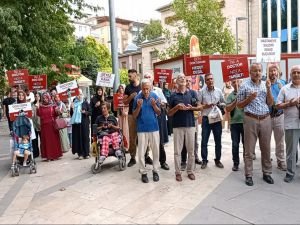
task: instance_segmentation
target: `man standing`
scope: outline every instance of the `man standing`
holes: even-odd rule
[[[12,88],[8,93],[7,91],[7,96],[3,101],[3,105],[4,113],[3,111],[4,117],[4,118],[6,117],[8,122],[8,126],[10,131],[10,135],[12,135],[13,129],[13,121],[10,120],[9,113],[9,105],[11,105],[17,102],[16,100],[17,98],[17,92]]]
[[[272,95],[274,100],[274,104],[270,107],[270,113],[272,125],[272,129],[274,136],[276,146],[275,150],[275,154],[277,159],[277,168],[283,171],[286,171],[286,166],[284,152],[284,119],[283,110],[276,107],[275,104],[281,88],[285,85],[284,81],[280,80],[279,77],[279,66],[276,64],[270,64],[268,69],[269,73],[269,79],[271,83],[271,87]]]
[[[180,166],[181,153],[184,143],[184,139],[188,155],[187,173],[190,180],[196,180],[193,172],[195,160],[194,153],[195,129],[195,123],[193,111],[198,111],[202,109],[197,98],[193,98],[190,92],[186,87],[186,78],[184,74],[179,74],[176,80],[176,83],[178,87],[176,91],[171,95],[170,100],[170,109],[168,113],[169,116],[173,116],[174,148],[174,159],[176,180],[180,182],[182,181]]]
[[[284,109],[284,126],[285,132],[286,152],[287,172],[284,181],[290,183],[293,179],[295,174],[296,168],[296,154],[298,150],[298,144],[300,136],[300,104],[299,106],[300,98],[300,65],[292,66],[291,72],[291,76],[292,82],[281,88],[280,92],[277,99],[277,105],[278,109]]]
[[[222,123],[221,121],[209,124],[208,116],[214,106],[218,105],[225,102],[222,91],[214,86],[214,81],[213,74],[210,73],[205,75],[205,79],[206,87],[202,88],[199,94],[199,103],[203,106],[202,117],[202,133],[201,148],[202,164],[201,168],[204,169],[207,167],[208,159],[207,160],[208,153],[207,144],[208,146],[209,137],[212,130],[214,138],[215,144],[215,165],[219,168],[225,168],[221,162],[221,152],[222,144],[221,146],[222,127]]]
[[[153,92],[151,91],[152,87],[151,81],[148,79],[142,79],[142,92],[137,95],[134,100],[133,109],[132,115],[137,119],[137,126],[138,146],[139,170],[142,175],[141,178],[143,183],[148,183],[147,171],[145,167],[145,163],[144,156],[148,145],[152,149],[153,157],[153,181],[155,182],[159,181],[158,169],[159,157],[159,129],[157,115],[160,115],[159,100],[158,96]]]
[[[231,82],[232,85],[234,90],[229,95],[227,98],[226,103],[227,103],[226,110],[230,115],[231,119],[230,120],[230,126],[232,145],[232,156],[233,164],[232,171],[238,171],[239,169],[240,158],[239,157],[239,148],[240,140],[242,141],[243,147],[244,149],[244,132],[243,125],[244,113],[242,109],[237,108],[237,93],[240,85],[240,81],[242,81],[236,79]]]
[[[274,182],[271,176],[272,170],[272,165],[270,155],[270,145],[272,128],[271,127],[271,120],[269,110],[269,106],[273,105],[273,99],[271,91],[271,83],[268,79],[266,82],[262,81],[262,65],[259,63],[255,63],[250,66],[250,78],[245,81],[238,92],[237,99],[237,106],[240,108],[244,108],[244,129],[245,143],[245,153],[244,157],[245,169],[245,183],[249,186],[253,186],[253,182],[252,178],[253,174],[253,153],[255,150],[256,143],[258,137],[261,151],[261,160],[262,164],[263,180],[272,185]]]

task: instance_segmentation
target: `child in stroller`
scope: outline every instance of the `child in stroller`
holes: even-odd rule
[[[17,158],[17,156],[22,157],[24,157],[23,166],[27,166],[27,163],[28,157],[31,153],[31,144],[29,142],[29,136],[27,135],[23,135],[20,144],[18,144],[17,148],[14,152],[13,160],[12,164],[15,165]]]
[[[18,176],[19,174],[20,167],[24,166],[25,167],[29,167],[30,171],[30,173],[36,173],[37,170],[34,158],[33,157],[32,151],[33,151],[31,142],[32,138],[36,138],[34,137],[36,136],[32,135],[33,127],[32,121],[28,118],[27,118],[23,112],[20,112],[18,117],[16,119],[13,124],[13,135],[12,140],[13,144],[12,145],[13,151],[12,160],[12,164],[11,168],[12,176]]]
[[[118,158],[119,162],[120,170],[124,170],[126,165],[126,161],[125,152],[123,145],[123,137],[119,126],[117,120],[113,115],[109,115],[110,104],[108,103],[101,104],[102,115],[98,116],[95,122],[94,126],[93,133],[97,142],[96,163],[92,166],[92,170],[94,173],[99,172],[98,169],[104,161],[108,156],[114,156]]]

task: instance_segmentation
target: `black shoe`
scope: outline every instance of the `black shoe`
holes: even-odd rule
[[[284,179],[285,182],[290,183],[293,179],[294,177],[292,175],[288,174],[287,173]]]
[[[238,171],[239,169],[238,165],[234,165],[232,168],[232,171]]]
[[[169,170],[169,167],[167,163],[163,163],[162,165],[161,163],[161,168],[165,170]]]
[[[201,167],[201,169],[205,169],[207,166],[207,161],[203,161]]]
[[[215,160],[215,163],[216,167],[220,168],[224,168],[224,167],[220,160]]]
[[[265,175],[264,173],[263,178],[263,179],[266,183],[270,184],[274,184],[274,181],[270,175]]]
[[[145,164],[153,165],[153,162],[151,158],[149,157],[151,156],[147,156],[146,158],[145,156]]]
[[[127,166],[130,167],[131,167],[136,164],[136,160],[133,158],[131,158]]]
[[[181,165],[181,171],[185,171],[187,166],[186,162],[182,162]]]
[[[157,172],[153,172],[153,180],[154,182],[158,182],[159,180],[159,176]]]
[[[253,186],[254,183],[253,182],[252,177],[246,177],[245,182],[245,184],[249,186]]]
[[[148,183],[149,181],[147,175],[148,174],[142,174],[141,179],[143,183]]]
[[[202,161],[198,159],[195,159],[195,164],[202,165]]]

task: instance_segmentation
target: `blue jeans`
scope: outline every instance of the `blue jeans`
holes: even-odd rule
[[[236,124],[231,124],[230,127],[232,143],[232,156],[233,164],[236,166],[238,166],[240,162],[239,155],[239,145],[241,140],[244,148],[244,132],[243,125],[242,123],[238,123]],[[244,150],[243,153],[244,155]]]
[[[221,146],[222,127],[222,123],[220,122],[222,121],[211,124],[209,124],[208,118],[207,116],[203,116],[202,119],[202,132],[201,149],[201,153],[202,161],[204,162],[208,162],[207,157],[208,153],[207,146],[209,139],[209,137],[212,130],[214,138],[215,144],[215,160],[218,161],[221,159],[221,151],[222,145]]]

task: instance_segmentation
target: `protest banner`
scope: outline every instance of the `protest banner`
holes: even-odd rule
[[[45,74],[41,75],[32,75],[28,76],[28,88],[30,91],[34,91],[45,90],[47,89],[47,75],[43,75]]]
[[[114,110],[116,110],[124,106],[123,101],[123,97],[124,95],[120,93],[114,93],[113,98],[113,104]]]
[[[32,116],[32,110],[31,103],[29,102],[26,103],[14,104],[8,106],[9,108],[9,117],[11,121],[14,121],[19,115],[21,111],[23,111],[26,117],[31,118]]]
[[[79,87],[78,89],[77,81],[75,80],[71,81],[66,83],[60,84],[56,86],[57,92],[58,93],[61,100],[65,100],[69,98],[74,96],[78,96],[79,92]]]
[[[221,64],[222,67],[223,81],[226,82],[237,79],[242,79],[248,77],[249,77],[248,61],[247,57],[243,57],[241,58],[237,58],[227,59],[223,62]]]
[[[262,63],[265,62],[280,62],[281,58],[281,43],[279,38],[257,38],[257,47],[256,62]]]
[[[112,88],[114,83],[115,74],[113,74],[102,72],[98,72],[96,83],[96,86],[99,86]]]
[[[185,60],[185,75],[187,76],[200,75],[204,75],[210,72],[210,69],[209,56],[200,56],[196,57],[186,57]]]
[[[172,78],[173,70],[171,69],[155,69],[154,72],[154,82],[161,83],[170,83],[172,82]]]
[[[8,78],[8,82],[11,87],[13,86],[24,85],[28,85],[28,76],[29,74],[28,69],[19,69],[15,70],[8,70],[6,73]]]
[[[197,37],[198,36],[192,35],[190,39],[190,57],[196,57],[201,55],[200,51],[199,42],[199,41]]]

